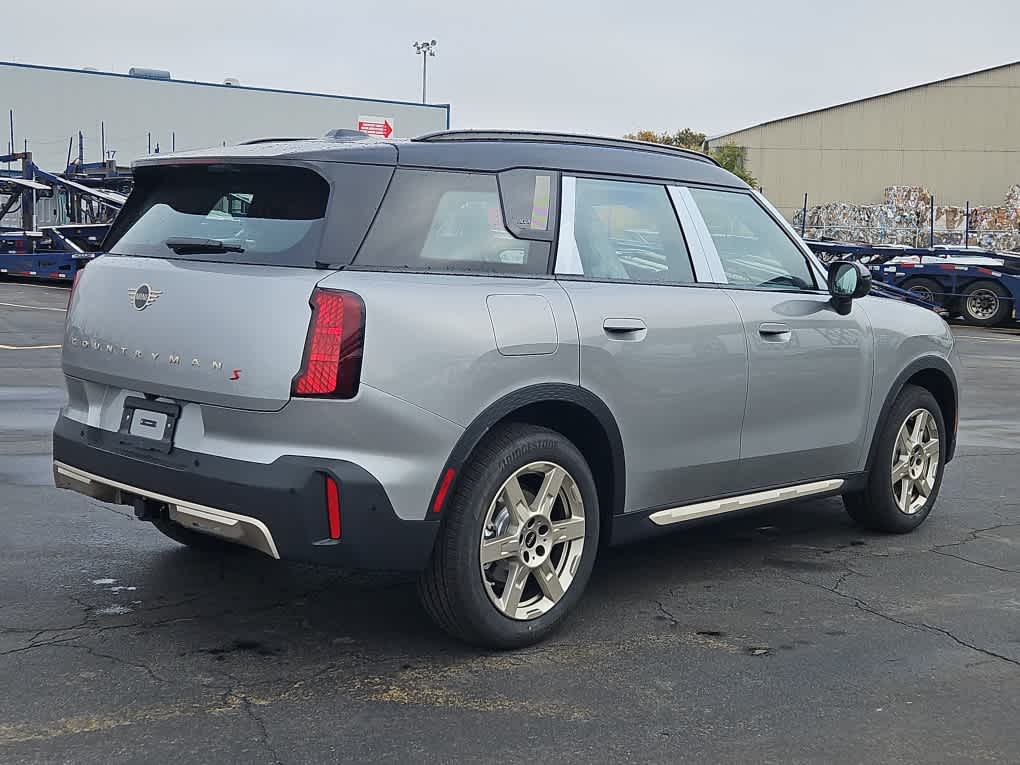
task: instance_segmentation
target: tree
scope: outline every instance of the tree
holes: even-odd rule
[[[740,178],[750,186],[757,188],[759,184],[757,179],[748,171],[745,164],[746,158],[746,148],[731,143],[727,143],[717,147],[711,151],[711,155],[722,167]]]
[[[643,130],[623,136],[628,139],[656,143],[688,149],[705,153],[706,134],[687,128],[671,133],[658,133],[648,130]],[[722,167],[740,178],[753,187],[758,187],[758,180],[746,169],[746,148],[731,143],[719,146],[708,152]]]
[[[658,133],[647,130],[641,130],[634,134],[628,134],[623,137],[628,139],[656,143],[690,149],[702,152],[706,138],[705,134],[694,131],[687,127],[672,134],[666,133]]]

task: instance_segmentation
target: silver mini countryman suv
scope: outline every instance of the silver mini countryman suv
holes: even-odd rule
[[[910,532],[931,513],[956,436],[958,401],[953,336],[936,313],[871,292],[870,272],[854,262],[823,267],[764,198],[702,154],[635,142],[553,134],[449,131],[400,142],[336,130],[322,139],[277,140],[150,158],[135,164],[135,188],[107,238],[106,253],[84,269],[71,296],[62,356],[68,399],[54,430],[55,484],[107,501],[134,505],[136,516],[183,545],[214,549],[243,544],[278,559],[419,572],[421,600],[439,625],[457,637],[487,647],[514,647],[540,640],[558,626],[581,598],[600,548],[677,528],[688,522],[798,498],[841,495],[852,519],[880,532]]]

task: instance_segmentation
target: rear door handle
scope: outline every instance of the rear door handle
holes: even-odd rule
[[[603,327],[605,331],[610,334],[622,334],[640,332],[646,330],[647,326],[643,320],[636,318],[611,318],[604,319]]]
[[[791,331],[788,325],[781,323],[766,322],[759,325],[759,334],[765,339],[769,341],[780,342],[789,340],[791,336]]]

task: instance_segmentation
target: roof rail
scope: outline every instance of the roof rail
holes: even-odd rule
[[[718,162],[710,156],[694,150],[662,144],[634,140],[564,133],[502,130],[445,130],[426,134],[410,139],[417,142],[465,141],[516,141],[586,145],[647,151],[665,154],[680,154],[690,158],[719,166]]]
[[[245,141],[238,144],[242,146],[262,144],[264,143],[287,142],[291,142],[308,140],[312,140],[305,137],[266,137]]]

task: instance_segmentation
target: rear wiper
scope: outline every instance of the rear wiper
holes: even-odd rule
[[[187,237],[172,237],[165,240],[164,244],[178,255],[187,254],[218,253],[244,253],[244,248],[237,245],[231,245],[215,239]]]

